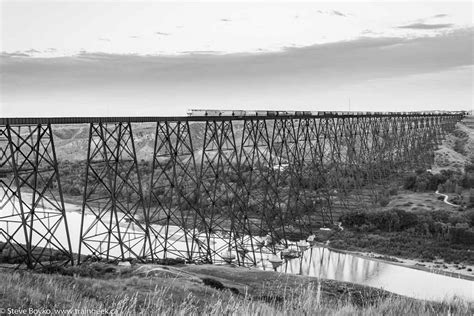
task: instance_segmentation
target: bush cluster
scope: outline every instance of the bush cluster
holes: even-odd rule
[[[423,170],[418,170],[417,172],[410,175],[405,179],[404,184],[404,189],[411,190],[416,192],[433,191],[437,190],[439,185],[443,185],[449,180],[453,179],[455,176],[452,171],[443,170],[438,174],[433,174],[430,172]]]
[[[421,169],[406,177],[404,181],[404,188],[411,191],[419,192],[439,190],[446,193],[459,193],[463,188],[467,189],[474,188],[474,163],[470,163],[465,166],[463,175],[456,173],[451,170],[443,170],[437,174],[433,174],[430,172]]]
[[[467,164],[466,165],[464,169],[464,174],[460,181],[460,185],[465,188],[474,188],[474,162]]]
[[[461,213],[455,213],[444,211],[415,213],[397,209],[382,211],[375,211],[353,212],[342,215],[340,219],[344,226],[367,232],[383,231],[386,232],[405,232],[417,236],[423,236],[434,237],[438,239],[460,244],[474,245],[474,211],[468,211]]]

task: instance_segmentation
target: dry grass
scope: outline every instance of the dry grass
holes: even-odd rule
[[[465,165],[474,160],[474,117],[471,116],[464,119],[464,121],[457,124],[455,131],[450,134],[448,134],[440,147],[435,153],[435,163],[433,167],[433,172],[440,172],[440,170],[452,170],[462,172]]]
[[[442,210],[457,211],[459,207],[454,207],[446,204],[441,200],[438,199],[439,195],[438,195],[433,192],[414,192],[406,190],[401,190],[398,194],[392,198],[389,204],[385,207],[379,209],[388,210],[395,208],[403,209],[403,210],[416,212],[421,211],[435,211]]]
[[[189,270],[181,276],[170,273],[163,275],[156,274],[152,277],[136,276],[127,269],[120,271],[118,276],[111,278],[94,279],[82,277],[40,274],[28,272],[15,272],[0,270],[0,278],[2,285],[0,292],[0,308],[26,308],[57,310],[90,310],[114,312],[125,315],[312,315],[470,315],[474,311],[468,303],[460,300],[438,304],[389,295],[384,294],[365,304],[354,303],[349,299],[334,296],[338,293],[328,293],[328,289],[323,283],[307,282],[309,278],[296,276],[279,280],[279,283],[260,282],[260,287],[255,287],[259,282],[252,274],[246,275],[245,270],[240,270],[234,276],[242,275],[241,284],[251,283],[247,291],[232,292],[225,286],[219,290],[205,285],[196,278],[206,271],[197,268]],[[230,282],[227,271],[220,271],[219,278]]]

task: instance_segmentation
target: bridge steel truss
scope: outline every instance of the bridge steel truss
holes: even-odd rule
[[[462,117],[462,113],[413,113],[378,113],[356,114],[326,113],[315,115],[253,116],[94,118],[0,118],[0,248],[2,256],[23,267],[33,268],[54,263],[72,264],[89,259],[158,261],[169,258],[182,258],[189,262],[220,262],[234,252],[239,265],[256,265],[263,247],[274,253],[277,242],[286,246],[288,241],[305,238],[321,226],[334,223],[343,210],[362,208],[376,202],[391,176],[421,168],[429,168],[434,158],[434,152],[444,137]],[[61,184],[60,163],[56,156],[53,131],[56,124],[89,124],[87,159],[85,163],[81,221],[72,223],[79,236],[72,236],[69,230]],[[138,161],[132,127],[142,123],[155,123],[154,150],[145,164]]]

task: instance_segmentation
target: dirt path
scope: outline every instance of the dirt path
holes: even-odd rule
[[[435,193],[439,195],[444,196],[444,198],[443,202],[451,206],[458,207],[461,205],[457,205],[449,202],[448,199],[449,199],[448,195],[441,193],[439,193],[438,189]]]

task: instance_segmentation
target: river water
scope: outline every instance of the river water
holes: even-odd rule
[[[438,301],[452,298],[456,296],[474,303],[474,281],[457,278],[415,269],[377,260],[373,260],[355,255],[333,251],[319,246],[306,250],[300,258],[290,260],[281,266],[278,271],[287,273],[307,275],[360,284],[384,289],[391,292],[410,297]]]
[[[462,279],[410,268],[378,260],[373,260],[355,255],[333,251],[323,247],[312,247],[303,252],[299,258],[284,261],[277,271],[284,273],[298,274],[355,283],[384,289],[391,292],[410,297],[438,301],[458,297],[474,303],[474,281]],[[77,253],[79,244],[81,213],[70,211],[67,215],[73,252]],[[183,253],[187,248],[184,232],[178,227],[169,227],[172,233],[173,247],[174,251],[168,252],[168,257],[176,257]],[[258,268],[267,270],[272,269],[271,263],[267,260],[273,255],[267,251],[256,254]],[[227,251],[227,243],[219,238],[212,238],[213,252],[217,253]],[[20,223],[9,222],[7,227],[6,221],[0,221],[0,230],[12,232],[19,228]],[[66,242],[66,237],[64,225],[59,225],[54,235],[59,242]],[[12,211],[12,206],[7,203],[0,206],[0,217]],[[40,235],[45,232],[38,224],[36,228],[38,233],[33,234],[33,238],[36,242],[41,240]],[[97,219],[91,215],[85,215],[85,227],[89,226]],[[134,230],[133,226],[123,224],[134,238],[141,233]],[[15,234],[15,239],[19,242],[25,242],[21,230]],[[98,227],[94,233],[99,235],[106,232],[106,228]],[[119,255],[118,247],[111,250],[111,254]],[[159,248],[163,241],[155,240],[154,245]],[[85,255],[91,253],[84,246],[81,251]],[[163,231],[164,227],[154,226],[155,231]],[[3,237],[0,233],[0,241],[5,241]],[[44,241],[38,244],[43,246]]]

